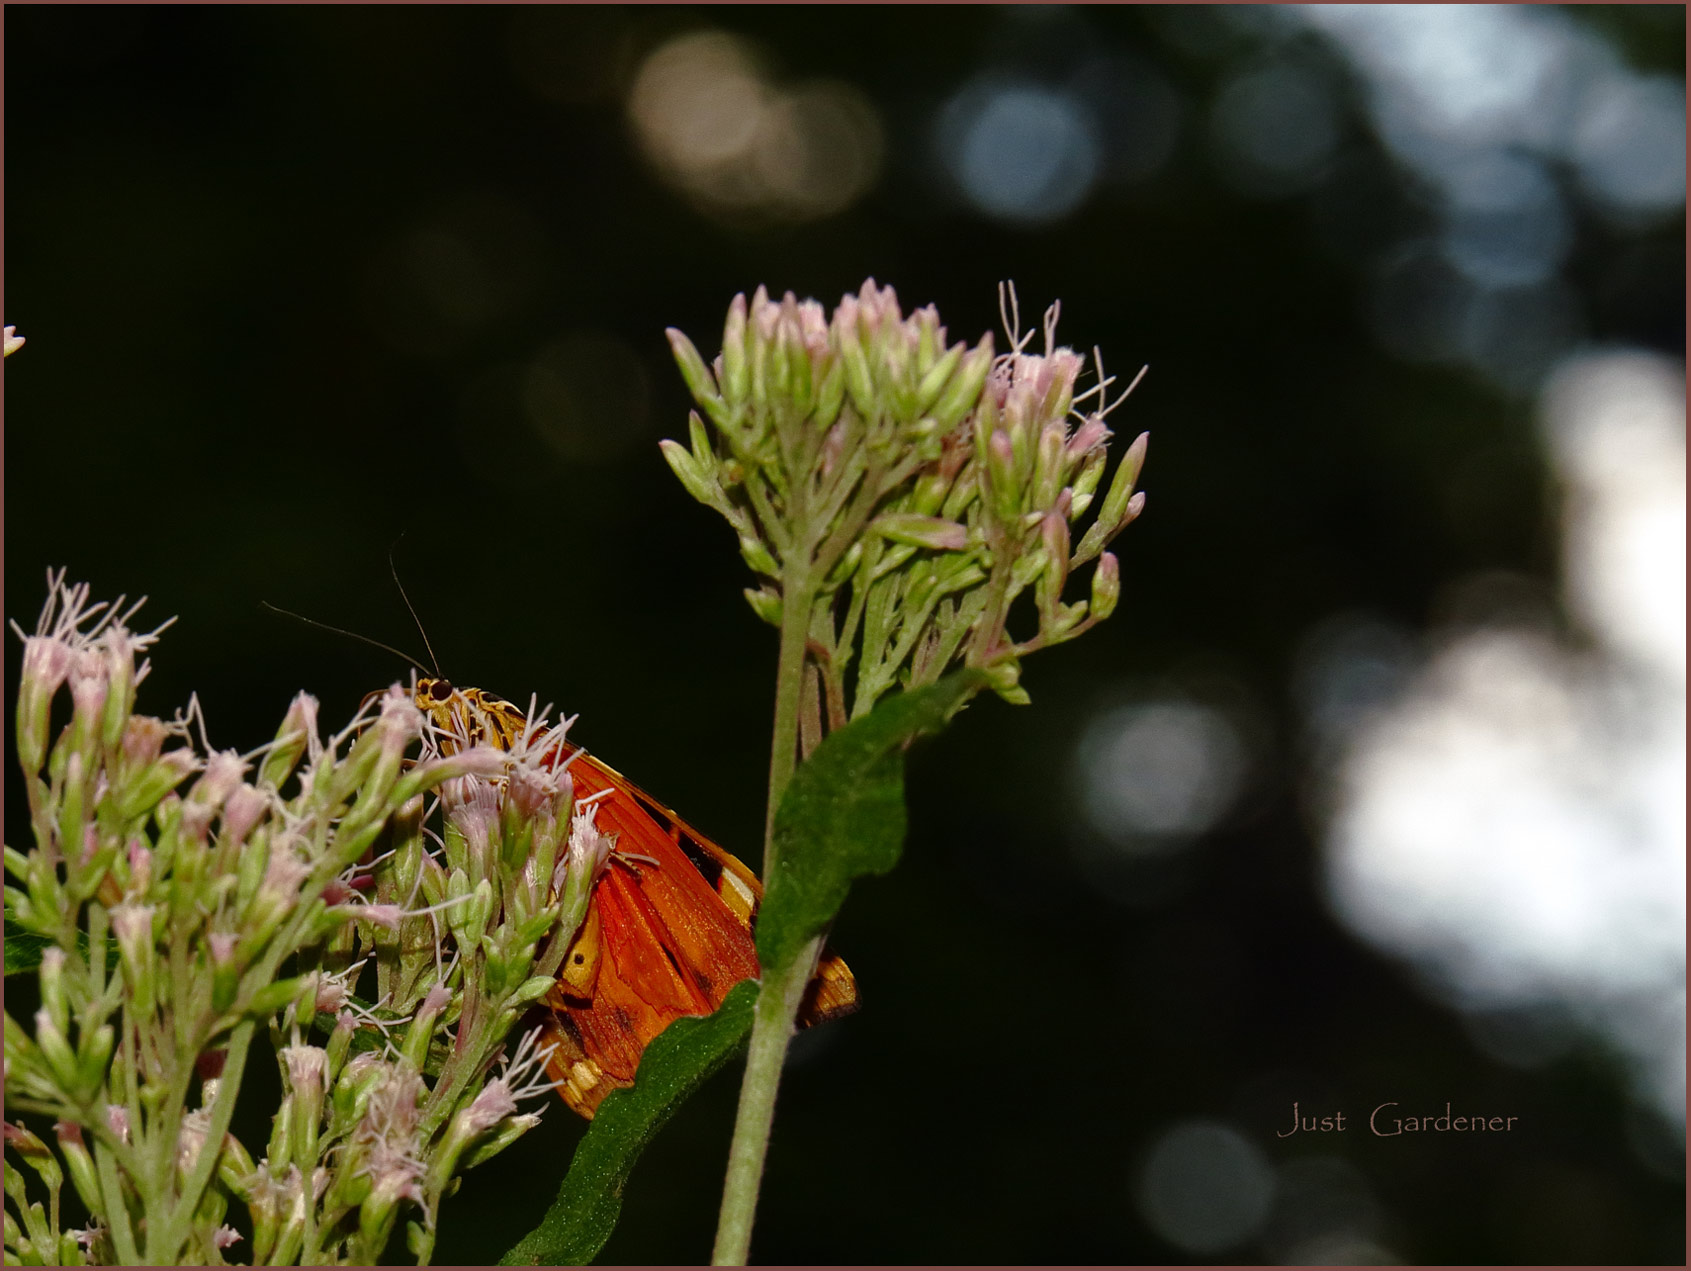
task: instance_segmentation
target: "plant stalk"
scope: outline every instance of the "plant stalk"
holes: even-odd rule
[[[773,838],[776,811],[797,763],[800,707],[810,618],[815,596],[808,569],[802,575],[791,569],[782,584],[782,618],[777,673],[776,696],[762,875],[766,885],[772,876],[776,850]]]
[[[820,946],[820,940],[789,968],[765,968],[754,1017],[712,1259],[717,1265],[742,1265],[746,1262],[781,1071],[797,1013]],[[776,810],[797,765],[801,706],[809,627],[815,594],[809,570],[788,567],[783,579],[782,610],[763,873],[766,886],[773,875],[777,851],[774,836]]]
[[[766,971],[756,1007],[728,1165],[712,1264],[728,1266],[746,1265],[764,1163],[768,1147],[780,1077],[796,1018],[823,942],[818,935],[783,971]]]

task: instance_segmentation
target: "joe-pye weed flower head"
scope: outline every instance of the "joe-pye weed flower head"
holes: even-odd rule
[[[47,941],[38,969],[42,1006],[29,1027],[5,1016],[5,1091],[10,1108],[57,1121],[58,1152],[22,1128],[6,1144],[48,1191],[48,1205],[26,1199],[22,1177],[7,1161],[8,1261],[217,1262],[247,1232],[255,1262],[371,1263],[402,1221],[412,1251],[427,1258],[441,1202],[459,1172],[490,1158],[538,1121],[518,1103],[550,1089],[531,1035],[503,1071],[496,1066],[527,1007],[549,988],[608,849],[545,743],[555,732],[539,717],[514,749],[441,744],[402,685],[376,696],[344,730],[323,738],[315,699],[298,695],[272,741],[247,754],[212,749],[197,703],[171,721],[134,714],[135,694],[160,631],[131,632],[138,605],[95,603],[59,571],[48,576],[48,602],[25,644],[14,729],[29,798],[32,846],[5,849],[7,925]],[[272,1040],[283,1091],[265,1150],[252,1154],[229,1130],[251,1046],[261,1032]],[[80,1233],[58,1230],[58,1196],[67,1176],[94,1218]],[[447,809],[441,848],[431,849],[424,813],[436,801]],[[361,998],[359,976],[368,966],[376,991]]]
[[[972,345],[950,341],[933,305],[904,315],[893,289],[867,281],[828,316],[816,301],[739,295],[730,307],[720,354],[708,365],[685,334],[670,330],[671,349],[699,408],[690,419],[690,445],[662,442],[664,456],[689,493],[728,520],[760,585],[745,592],[754,612],[786,633],[807,668],[800,714],[806,754],[821,734],[865,713],[893,687],[920,687],[959,663],[985,670],[999,695],[1021,703],[1020,658],[1035,649],[1074,638],[1115,611],[1121,592],[1120,564],[1106,546],[1144,510],[1144,494],[1134,491],[1149,437],[1142,433],[1128,448],[1105,487],[1111,430],[1105,421],[1134,387],[1116,394],[1095,350],[1092,386],[1077,390],[1088,359],[1056,343],[1057,304],[1046,311],[1042,351],[1031,351],[1037,331],[1021,332],[1013,287],[1000,290],[1010,349],[996,354],[990,332]],[[1024,640],[1009,635],[1012,606],[1031,587],[1035,630]],[[1096,561],[1086,598],[1064,601],[1071,572]]]

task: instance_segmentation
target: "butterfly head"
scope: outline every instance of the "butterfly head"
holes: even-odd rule
[[[483,743],[509,750],[522,735],[526,724],[526,716],[512,704],[473,688],[457,688],[442,677],[418,677],[413,693],[414,704],[428,716],[444,738],[461,745]]]

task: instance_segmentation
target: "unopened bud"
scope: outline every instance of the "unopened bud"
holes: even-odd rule
[[[966,526],[936,517],[901,513],[889,513],[876,518],[870,524],[870,528],[895,542],[942,551],[962,551],[967,547],[968,537]]]
[[[430,1043],[434,1035],[437,1021],[452,1001],[452,992],[437,982],[430,987],[407,1029],[401,1048],[401,1054],[420,1070],[424,1066]]]
[[[121,742],[125,758],[130,765],[139,769],[151,763],[158,757],[166,730],[162,721],[154,717],[132,715],[126,720]]]
[[[988,679],[989,686],[1006,702],[1016,705],[1027,705],[1031,700],[1020,684],[1021,665],[1017,658],[1009,656],[983,669]]]
[[[241,844],[268,809],[269,797],[254,786],[243,784],[228,797],[224,805],[222,820],[222,833],[228,842],[237,845]]]
[[[780,627],[782,619],[782,597],[774,589],[767,586],[759,589],[744,589],[743,594],[756,615],[764,621],[773,626]]]
[[[225,802],[241,785],[246,766],[234,751],[225,751],[212,755],[208,760],[202,775],[187,796],[188,802],[201,804],[215,810],[222,807]]]
[[[719,380],[722,395],[729,406],[738,406],[747,400],[750,390],[750,370],[746,355],[747,319],[747,304],[744,293],[736,295],[730,306],[724,329],[722,349],[722,368]]]
[[[728,412],[711,372],[693,344],[684,333],[674,328],[666,328],[666,334],[674,358],[695,401],[720,422],[726,419]]]
[[[60,1121],[54,1126],[60,1153],[77,1195],[91,1212],[99,1212],[103,1206],[94,1161],[85,1143],[81,1126],[71,1122]]]
[[[34,1041],[55,1083],[67,1094],[74,1094],[77,1084],[77,1070],[74,1053],[64,1035],[45,1010],[37,1011],[35,1019],[36,1029]]]
[[[778,578],[781,572],[779,564],[763,542],[748,535],[741,535],[739,539],[740,554],[747,564],[756,572],[772,578]]]
[[[706,476],[698,461],[683,446],[672,440],[664,439],[659,444],[662,455],[683,487],[698,501],[708,506],[717,506],[721,497],[720,487]]]
[[[49,946],[42,952],[39,970],[39,978],[42,1006],[62,1034],[69,1029],[69,1010],[64,989],[64,969],[66,957],[64,950],[56,946]]]
[[[144,1018],[151,1012],[155,998],[156,961],[153,928],[155,909],[152,905],[121,904],[109,910],[112,930],[118,945],[120,959],[136,1013]]]
[[[1101,621],[1109,617],[1114,611],[1119,601],[1121,585],[1117,558],[1113,553],[1106,551],[1100,557],[1094,571],[1091,584],[1091,613],[1094,618]]]
[[[25,1127],[4,1121],[0,1126],[6,1146],[15,1152],[38,1175],[49,1189],[56,1190],[62,1186],[63,1176],[56,1158],[53,1153],[39,1137]]]
[[[1020,490],[1016,479],[1014,448],[1010,437],[1004,430],[995,430],[988,439],[987,458],[987,470],[992,498],[992,507],[1001,522],[1010,523],[1020,514]]]
[[[310,749],[320,744],[318,736],[318,702],[313,696],[302,692],[291,703],[261,768],[260,782],[278,789]]]

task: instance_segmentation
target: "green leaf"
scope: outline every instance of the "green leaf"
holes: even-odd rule
[[[8,977],[38,970],[44,949],[55,943],[45,936],[8,926],[4,936],[4,975]]]
[[[14,917],[10,903],[4,906],[4,977],[10,977],[14,975],[34,972],[39,968],[43,952],[55,943],[52,938],[27,929]],[[87,931],[77,930],[77,947],[86,958],[88,947]]]
[[[757,949],[765,969],[784,969],[834,918],[856,877],[890,872],[901,854],[906,824],[904,801],[904,753],[907,743],[919,734],[937,732],[969,697],[988,685],[987,677],[977,671],[965,669],[929,687],[887,697],[867,715],[830,734],[795,773],[777,811],[774,829],[775,863],[758,916]]]
[[[557,1198],[539,1226],[503,1256],[501,1265],[584,1265],[596,1256],[618,1222],[626,1181],[644,1149],[678,1107],[740,1048],[751,1026],[759,984],[747,979],[734,987],[714,1015],[679,1018],[645,1048],[633,1087],[615,1090],[606,1097],[576,1151]]]

